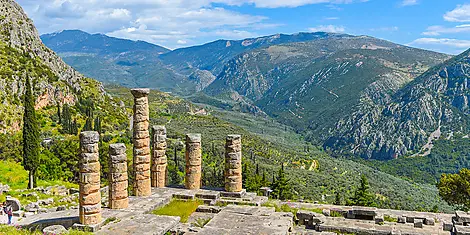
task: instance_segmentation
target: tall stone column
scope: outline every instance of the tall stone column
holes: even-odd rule
[[[108,192],[109,194],[108,201],[108,205],[110,209],[124,209],[128,207],[128,180],[127,165],[126,146],[122,142],[117,144],[111,144],[109,147],[109,175],[108,173],[109,188]]]
[[[150,146],[149,123],[149,110],[148,99],[149,89],[132,89],[131,91],[134,97],[134,101],[133,136],[134,149],[133,150],[134,178],[134,190],[135,196],[151,196],[150,165]]]
[[[186,134],[186,150],[185,155],[186,165],[185,170],[186,174],[185,177],[185,187],[188,189],[200,189],[201,183],[201,167],[202,163],[201,134]]]
[[[225,179],[225,190],[228,192],[242,192],[242,166],[241,162],[242,158],[242,152],[241,135],[229,135],[226,137],[225,154],[225,169],[224,173]]]
[[[99,152],[99,148],[98,144],[99,140],[99,133],[92,131],[80,132],[80,146],[79,169],[79,220],[82,225],[90,225],[99,224],[101,221],[101,204],[100,183],[100,173]]]
[[[167,146],[166,139],[166,130],[165,126],[153,126],[153,151],[151,169],[151,177],[152,187],[161,188],[166,186],[166,175],[167,161],[166,150]]]

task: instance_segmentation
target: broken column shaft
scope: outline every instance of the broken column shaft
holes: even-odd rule
[[[133,151],[134,181],[134,190],[135,196],[151,196],[150,165],[150,137],[148,127],[149,129],[149,112],[148,99],[149,89],[132,89],[131,91],[134,97],[134,105],[133,112],[134,110],[133,127],[133,139],[134,147]]]
[[[99,224],[101,221],[101,205],[100,180],[99,145],[98,147],[99,137],[99,132],[89,131],[80,133],[80,146],[79,169],[79,220],[82,225],[90,225]]]
[[[167,145],[166,140],[166,128],[163,126],[153,126],[153,151],[151,169],[151,177],[152,187],[162,188],[166,186],[166,172],[167,164],[166,149]]]
[[[109,147],[109,172],[108,176],[109,186],[109,190],[108,205],[110,209],[124,209],[128,207],[128,184],[127,161],[126,148],[125,144],[119,143],[117,144],[111,144]]]
[[[186,171],[185,178],[185,187],[188,189],[200,189],[201,185],[201,167],[202,163],[201,134],[186,134],[186,149],[185,156],[186,164],[185,173]]]
[[[225,168],[224,172],[225,180],[225,190],[228,192],[242,192],[242,166],[241,162],[242,158],[242,152],[241,135],[229,135],[226,137],[225,154]]]

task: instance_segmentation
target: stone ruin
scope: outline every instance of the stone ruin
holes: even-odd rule
[[[151,186],[154,187],[161,188],[166,186],[167,174],[167,161],[166,150],[167,146],[166,139],[166,130],[165,126],[153,126],[153,152],[151,166]]]
[[[108,179],[109,185],[108,194],[109,192],[108,201],[108,205],[110,209],[124,209],[128,207],[128,182],[127,161],[126,148],[125,144],[119,143],[121,144],[111,144],[109,147],[109,168]]]
[[[242,152],[241,135],[228,135],[226,139],[225,152],[225,168],[224,172],[225,180],[225,190],[228,192],[242,192],[242,163],[241,165],[242,157]]]
[[[80,133],[80,150],[79,167],[80,171],[79,180],[80,193],[79,198],[79,219],[81,224],[86,225],[97,224],[101,222],[101,204],[100,183],[100,170],[98,142],[99,142],[99,133],[91,131],[89,132],[84,132]]]
[[[133,151],[134,175],[134,190],[135,196],[151,196],[150,164],[150,145],[149,122],[149,114],[148,95],[150,91],[149,89],[132,89],[131,92],[134,97],[134,104],[133,111],[134,109],[133,124],[133,141],[134,147]]]
[[[201,138],[201,134],[186,134],[186,147],[185,158],[186,162],[185,169],[185,187],[188,189],[200,189],[201,185],[201,177],[202,171],[201,167],[202,163],[202,155]]]

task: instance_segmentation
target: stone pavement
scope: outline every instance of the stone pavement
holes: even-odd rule
[[[253,234],[288,234],[292,231],[293,225],[293,214],[284,212],[275,212],[274,208],[264,207],[242,206],[230,205],[223,209],[208,223],[196,234],[211,235],[223,234],[226,235]]]

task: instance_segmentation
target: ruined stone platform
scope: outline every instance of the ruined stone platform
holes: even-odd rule
[[[174,198],[179,199],[199,199],[203,201],[207,204],[213,204],[220,202],[227,204],[241,204],[260,205],[268,199],[265,197],[259,197],[251,193],[245,193],[241,198],[221,198],[222,189],[207,189],[189,190],[182,188],[177,188],[168,187],[164,188],[152,188],[152,196],[144,197],[129,196],[129,207],[125,209],[115,210],[103,207],[102,210],[102,224],[97,234],[123,234],[147,234],[146,231],[150,234],[164,234],[178,224],[180,217],[160,216],[149,214],[154,210],[167,204]],[[40,230],[51,225],[62,225],[67,228],[71,228],[74,224],[79,223],[79,216],[78,209],[74,210],[69,210],[51,213],[33,215],[25,218],[21,218],[16,224],[26,228],[38,229]],[[253,208],[257,207],[246,207]]]
[[[197,234],[202,234],[207,235],[211,234],[215,235],[220,234],[230,235],[247,234],[287,234],[292,231],[293,225],[293,214],[284,212],[275,212],[274,208],[262,207],[245,206],[229,205],[223,209],[213,217],[211,221],[204,226]],[[192,235],[197,233],[188,233]]]

